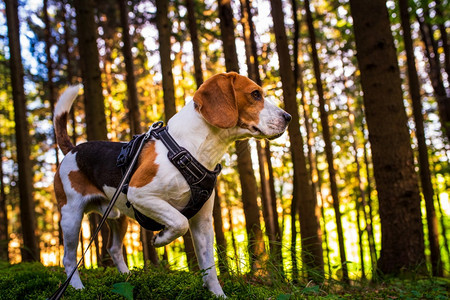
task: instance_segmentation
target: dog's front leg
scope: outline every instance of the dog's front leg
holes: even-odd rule
[[[217,296],[226,297],[218,281],[214,258],[214,234],[212,220],[212,212],[214,197],[214,192],[213,194],[203,207],[190,221],[190,228],[196,254],[200,269],[205,271],[205,274],[203,278],[204,283],[208,290]]]
[[[146,196],[146,194],[136,190],[135,188],[130,188],[128,194],[128,199],[137,210],[164,226],[165,228],[155,235],[152,242],[155,247],[161,247],[168,244],[177,238],[185,234],[189,228],[189,224],[187,218],[171,205],[167,202],[158,198],[150,197]]]

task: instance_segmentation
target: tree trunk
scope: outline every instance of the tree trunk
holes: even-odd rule
[[[4,173],[3,172],[3,159],[1,159],[0,162],[0,260],[3,261],[9,262],[9,250],[8,243],[9,245],[8,223],[6,201],[5,184],[3,180]],[[3,147],[2,146],[3,138],[4,137],[0,136],[0,157],[3,158]]]
[[[72,66],[72,54],[70,50],[71,43],[72,39],[70,33],[70,14],[68,14],[66,10],[65,5],[68,0],[65,0],[61,6],[61,12],[63,17],[64,23],[63,28],[64,26],[64,52],[66,57],[67,63],[66,65],[67,79],[68,84],[74,84],[74,74]],[[72,106],[70,113],[70,118],[72,122],[73,133],[72,134],[72,142],[75,146],[76,144],[77,137],[76,132],[76,125],[75,110],[75,106]],[[62,232],[60,228],[60,237],[61,235],[60,242],[62,246]]]
[[[260,213],[257,201],[257,187],[248,142],[248,141],[236,141],[236,148],[238,171],[241,185],[242,195],[242,199],[244,210],[248,240],[248,246],[250,262],[252,272],[260,271],[265,257],[265,249],[263,236],[260,221]],[[239,73],[239,68],[235,42],[233,15],[231,6],[229,1],[219,0],[219,6],[218,4],[220,22],[221,36],[224,51],[226,68],[227,72],[234,71]]]
[[[214,227],[215,235],[218,260],[218,267],[221,274],[228,274],[227,248],[227,242],[224,233],[223,223],[222,218],[221,199],[221,195],[219,194],[219,190],[216,185],[215,194],[214,204],[213,211],[213,215]]]
[[[197,21],[195,13],[195,6],[196,0],[186,0],[186,4],[188,17],[188,28],[190,35],[192,45],[193,49],[193,55],[195,74],[195,78],[198,89],[203,82],[203,78],[201,62],[201,55],[198,37],[197,28]]]
[[[147,230],[142,227],[140,227],[140,236],[143,250],[144,268],[148,268],[148,263],[146,262],[150,261],[152,265],[157,266],[159,265],[159,258],[157,253],[155,247],[151,245],[151,241],[152,241],[154,235],[153,231]]]
[[[159,34],[159,50],[161,62],[161,67],[163,80],[164,102],[164,112],[166,121],[168,121],[176,112],[174,83],[172,71],[172,62],[170,57],[171,51],[170,37],[171,35],[171,24],[168,18],[168,6],[169,2],[165,1],[156,1],[157,10],[156,17],[156,21]],[[191,237],[188,231],[183,237],[188,264],[191,266],[195,265],[196,259]]]
[[[33,167],[30,158],[30,138],[26,113],[26,100],[24,90],[24,72],[21,57],[18,9],[18,4],[16,0],[5,0],[5,6],[8,30],[8,35],[10,54],[10,61],[12,92],[14,111],[14,117],[16,133],[16,142],[18,169],[19,177],[18,184],[20,200],[20,214],[22,229],[23,246],[21,249],[22,261],[40,261],[40,252],[38,240],[36,233],[37,226],[34,202],[33,197]]]
[[[361,273],[361,278],[364,279],[366,278],[365,270],[364,257],[363,236],[363,231],[361,227],[361,218],[360,214],[361,204],[359,201],[359,197],[357,195],[355,199],[356,221],[358,234],[359,253],[360,257]]]
[[[123,0],[118,0],[120,15],[120,21],[122,29],[122,35],[123,45],[122,50],[124,57],[126,72],[126,76],[128,100],[128,116],[130,127],[130,136],[142,133],[142,129],[140,121],[141,120],[139,106],[139,102],[136,84],[136,80],[132,50],[132,37],[130,36],[129,29],[128,8],[127,1]],[[148,260],[154,265],[158,265],[159,259],[156,250],[152,244],[150,243],[153,237],[153,232],[141,228],[140,233],[143,250],[144,264],[145,268]]]
[[[359,143],[358,138],[358,134],[356,131],[355,121],[357,117],[354,112],[353,105],[354,105],[351,100],[351,97],[347,96],[347,111],[348,115],[349,135],[351,142],[351,147],[353,150],[354,158],[356,169],[355,173],[358,185],[358,191],[361,198],[360,204],[358,198],[356,200],[356,207],[361,207],[363,214],[365,225],[365,231],[367,232],[367,236],[369,248],[369,252],[372,266],[376,265],[376,247],[374,239],[372,221],[371,214],[369,218],[367,211],[368,203],[366,199],[367,196],[361,173],[361,165],[358,156],[358,147]],[[343,77],[342,81],[345,88],[347,91],[348,85],[345,76],[341,76]],[[342,69],[345,69],[344,57],[341,58],[342,64]],[[367,175],[368,181],[370,184],[368,168],[367,169]],[[358,231],[360,225],[358,223]],[[360,252],[363,252],[362,247]],[[365,140],[364,142],[364,148],[365,146]],[[362,239],[362,236],[359,238]],[[357,212],[359,213],[359,209]],[[364,125],[363,128],[364,131]]]
[[[363,146],[363,151],[365,167],[367,179],[367,185],[366,189],[368,213],[368,219],[371,225],[370,230],[367,230],[369,236],[369,240],[373,245],[373,253],[371,253],[371,259],[373,274],[375,274],[376,268],[377,255],[377,251],[374,233],[373,220],[372,195],[372,177],[370,171],[370,164],[368,155],[367,150],[367,139],[368,138],[364,137]],[[361,125],[364,127],[364,124]]]
[[[281,243],[281,233],[278,219],[277,202],[274,185],[273,177],[270,176],[273,172],[270,160],[270,143],[265,140],[260,141],[256,141],[259,165],[259,169],[261,186],[261,200],[263,208],[263,213],[264,221],[269,242],[270,255],[272,263],[271,264],[277,272],[283,273],[283,267]],[[261,86],[262,84],[259,72],[259,66],[254,26],[252,19],[253,15],[251,9],[251,0],[241,0],[241,23],[244,29],[244,36],[246,59],[248,70],[248,77]]]
[[[97,45],[97,26],[94,17],[94,4],[92,0],[74,0],[74,6],[76,11],[77,33],[79,42],[80,62],[82,73],[84,89],[84,99],[86,119],[86,131],[88,140],[107,140],[107,131],[104,101],[102,87],[101,71],[99,65],[99,55]]]
[[[345,243],[341,218],[339,194],[336,181],[336,170],[334,165],[334,161],[332,145],[329,124],[328,112],[325,108],[326,103],[325,102],[321,77],[320,64],[316,46],[316,40],[313,23],[309,0],[305,0],[304,4],[306,12],[306,18],[312,52],[312,56],[314,71],[316,82],[316,87],[319,100],[320,122],[321,120],[323,138],[325,143],[325,151],[328,169],[331,193],[335,215],[338,239],[340,257],[343,279],[345,282],[349,282],[348,270],[346,260]]]
[[[439,17],[438,26],[440,32],[443,52],[444,56],[444,68],[447,74],[447,81],[450,82],[449,75],[450,77],[450,46],[447,34],[446,25],[445,27],[446,16],[443,15],[443,11],[445,12],[448,7],[448,6],[447,7],[443,5],[441,0],[434,0],[435,4],[436,4],[435,8],[436,14]],[[446,2],[445,5],[449,5]]]
[[[45,46],[47,73],[48,98],[50,105],[50,110],[53,121],[54,105],[55,107],[56,99],[55,88],[53,80],[54,74],[54,70],[53,61],[51,57],[51,53],[50,48],[53,43],[51,35],[51,27],[48,12],[48,0],[43,0],[43,16],[45,27],[44,32],[45,42]],[[59,165],[59,152],[58,147],[56,142],[56,138],[54,130],[52,130],[53,146],[55,152],[56,166],[57,168]]]
[[[447,261],[450,261],[450,250],[449,243],[447,237],[447,232],[445,223],[446,215],[443,211],[441,204],[441,201],[439,193],[436,193],[437,197],[437,201],[438,209],[440,217],[439,219],[441,227],[444,244],[443,247],[445,252],[447,256]],[[436,171],[434,167],[434,172],[436,175]],[[435,164],[432,165],[435,167]]]
[[[132,136],[141,133],[142,131],[140,123],[140,119],[139,102],[136,85],[136,79],[134,69],[134,65],[132,51],[132,39],[129,32],[128,7],[126,0],[118,0],[120,15],[120,21],[122,29],[122,34],[123,46],[122,50],[124,57],[126,72],[126,76],[128,99],[128,116],[130,124],[130,135]]]
[[[419,23],[422,39],[425,45],[425,55],[427,58],[429,65],[429,69],[428,71],[431,82],[438,107],[438,111],[442,129],[444,136],[446,136],[448,142],[450,142],[450,98],[447,94],[443,81],[440,64],[439,55],[436,42],[431,31],[431,25],[427,21],[429,18],[428,13],[428,9],[424,8],[424,12],[422,16],[416,15],[416,17]]]
[[[288,128],[289,137],[291,142],[291,152],[294,171],[293,185],[294,187],[293,202],[298,201],[299,205],[300,231],[302,239],[302,252],[303,262],[309,278],[319,281],[323,280],[323,253],[321,237],[321,232],[317,213],[316,215],[317,200],[312,191],[311,180],[306,164],[306,159],[303,150],[303,140],[299,126],[299,119],[298,106],[296,98],[296,86],[290,58],[284,23],[284,16],[280,0],[271,0],[273,22],[280,67],[280,72],[283,89],[283,97],[286,111],[291,114],[292,118]],[[294,219],[296,214],[292,213]],[[295,204],[293,208],[295,211]]]
[[[78,44],[80,55],[80,59],[79,63],[81,67],[84,89],[84,98],[86,129],[87,138],[89,141],[96,140],[107,140],[107,131],[101,73],[99,63],[99,55],[97,45],[97,27],[94,16],[94,4],[92,0],[74,0],[74,7],[76,11],[77,34],[79,43]],[[103,228],[100,235],[104,244],[107,244],[108,235],[105,231],[107,227]],[[95,229],[98,223],[94,217],[90,217],[91,227]],[[104,254],[100,252],[100,257],[97,257],[99,263],[101,263],[101,258]],[[98,247],[98,237],[96,243]]]
[[[161,63],[162,81],[164,96],[164,111],[166,123],[176,112],[175,97],[175,93],[172,69],[172,64],[170,56],[171,52],[171,45],[170,41],[171,33],[171,23],[168,18],[168,1],[156,1],[157,12],[156,13],[156,22],[159,35],[159,51]]]
[[[236,265],[236,270],[239,275],[241,273],[240,268],[241,270],[240,263],[240,257],[237,249],[236,240],[234,233],[234,229],[232,213],[231,208],[232,206],[229,200],[226,200],[225,203],[226,203],[227,211],[227,215],[229,223],[229,231],[231,235],[232,247]]]
[[[422,105],[420,91],[420,84],[415,64],[415,60],[412,40],[411,35],[410,17],[408,11],[408,0],[399,0],[400,15],[403,32],[403,37],[407,59],[409,86],[410,95],[412,102],[418,148],[418,153],[420,172],[420,176],[422,192],[425,202],[427,221],[429,245],[430,245],[432,272],[433,276],[442,276],[443,272],[440,254],[439,239],[439,233],[434,203],[434,193],[431,180],[430,169],[428,158],[428,148],[427,150],[424,128],[424,121],[422,113]]]
[[[377,185],[382,236],[382,243],[381,256],[378,262],[378,269],[385,274],[393,274],[403,271],[418,271],[417,267],[425,263],[423,232],[420,207],[420,196],[415,172],[405,109],[403,104],[400,75],[394,43],[390,27],[388,12],[384,0],[350,0],[350,4],[354,23],[354,28],[358,62],[361,73],[361,82],[364,95],[365,112],[369,131],[369,137],[372,149],[375,180]]]

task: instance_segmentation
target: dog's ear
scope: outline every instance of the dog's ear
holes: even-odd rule
[[[236,126],[238,121],[238,112],[237,101],[234,86],[234,81],[239,74],[233,72],[215,75],[203,83],[194,95],[194,101],[197,106],[197,109],[206,121],[213,126],[220,128],[231,128]]]

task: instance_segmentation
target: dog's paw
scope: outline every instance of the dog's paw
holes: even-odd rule
[[[151,243],[154,247],[161,247],[166,245],[172,241],[168,241],[164,238],[163,238],[165,231],[166,230],[161,230],[159,233],[153,236]]]

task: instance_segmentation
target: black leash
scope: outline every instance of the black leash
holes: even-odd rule
[[[121,180],[121,181],[114,194],[100,221],[100,222],[93,235],[86,249],[82,255],[76,266],[68,276],[66,280],[58,289],[54,294],[47,299],[50,300],[56,300],[60,299],[63,295],[69,284],[73,276],[78,269],[83,259],[94,240],[97,236],[101,228],[104,224],[116,201],[121,192],[124,185],[130,176],[136,163],[143,146],[147,140],[151,138],[151,134],[153,130],[161,127],[163,123],[160,121],[153,124],[145,134],[133,158]]]

